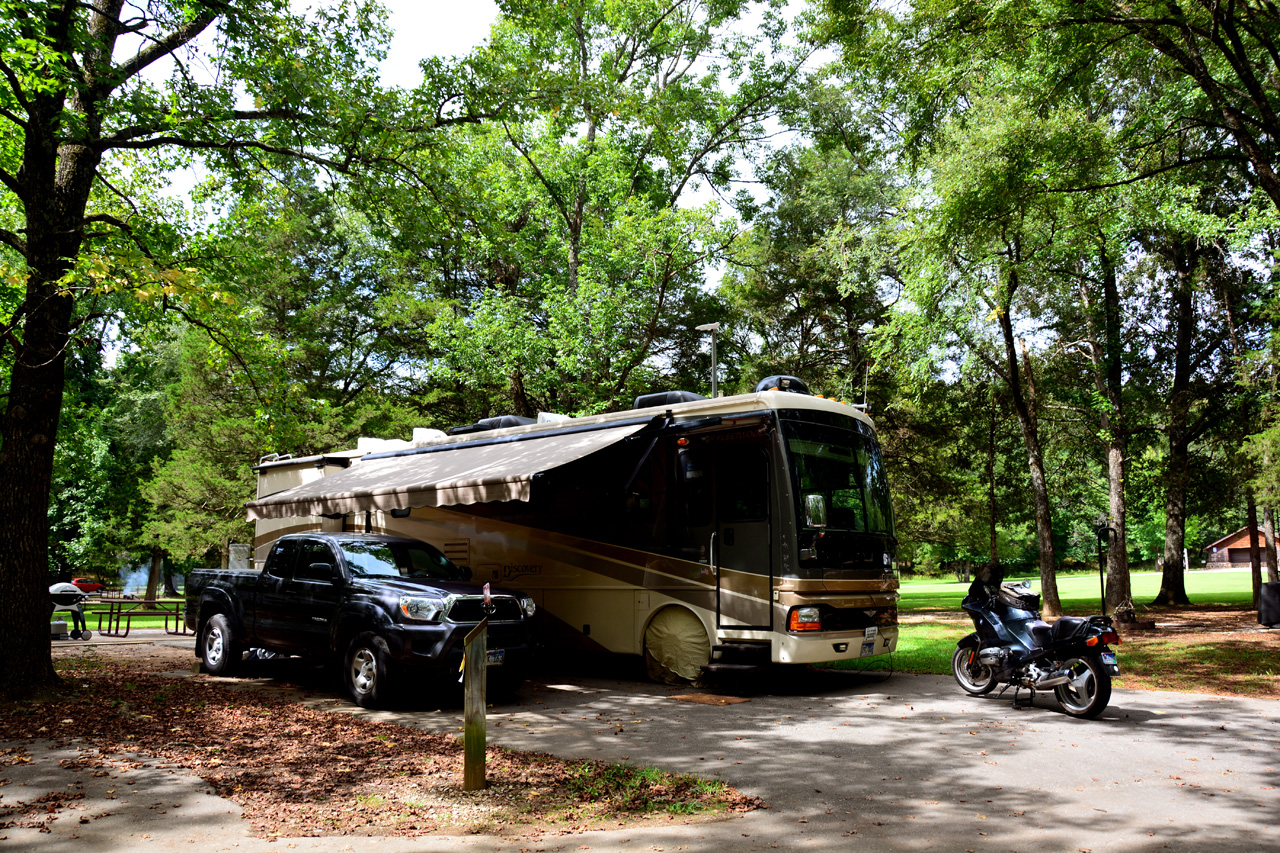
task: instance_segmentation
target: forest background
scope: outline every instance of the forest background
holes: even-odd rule
[[[242,505],[254,495],[253,465],[267,453],[314,454],[352,446],[360,435],[407,438],[413,426],[445,428],[496,414],[586,414],[627,408],[640,392],[709,389],[708,339],[694,327],[718,321],[720,388],[745,393],[767,374],[797,374],[824,395],[867,404],[880,432],[893,486],[900,563],[927,572],[959,559],[1039,572],[1048,613],[1057,611],[1056,572],[1107,557],[1109,609],[1130,607],[1130,567],[1161,565],[1163,603],[1185,603],[1183,556],[1249,522],[1271,529],[1280,494],[1276,253],[1280,243],[1280,14],[1271,3],[946,0],[906,2],[743,0],[503,0],[489,38],[464,57],[423,59],[417,85],[385,86],[377,71],[391,33],[378,3],[172,0],[0,0],[0,373],[5,398],[0,437],[0,636],[28,685],[48,676],[42,588],[61,573],[114,579],[143,565],[173,573],[219,561],[228,543],[253,541]]]

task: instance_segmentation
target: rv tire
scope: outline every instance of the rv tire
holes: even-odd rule
[[[710,661],[710,642],[702,622],[690,611],[681,607],[670,606],[660,611],[650,620],[645,632],[644,656],[648,677],[657,682],[675,685],[690,685],[699,683],[703,675],[703,668]]]

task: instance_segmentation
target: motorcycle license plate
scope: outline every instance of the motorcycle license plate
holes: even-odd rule
[[[1110,669],[1111,674],[1118,674],[1119,671],[1116,654],[1113,652],[1105,652],[1101,654],[1101,662]]]
[[[505,653],[505,649],[487,650],[486,663],[487,666],[499,666],[504,663]]]

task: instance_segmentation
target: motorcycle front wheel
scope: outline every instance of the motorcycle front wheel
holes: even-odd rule
[[[953,674],[960,687],[967,693],[977,696],[987,694],[997,686],[996,674],[989,666],[978,662],[975,648],[959,647],[953,657]]]
[[[1067,683],[1054,688],[1056,697],[1065,712],[1072,716],[1090,719],[1098,717],[1108,705],[1112,690],[1110,674],[1095,656],[1067,658],[1060,668],[1071,680]]]

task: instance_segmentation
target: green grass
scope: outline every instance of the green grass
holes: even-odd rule
[[[1250,574],[1246,571],[1190,571],[1185,576],[1188,595],[1194,605],[1252,608],[1252,591]],[[906,613],[941,610],[960,612],[960,604],[969,586],[958,582],[939,582],[933,579],[904,579],[901,589],[900,611]],[[1065,612],[1075,614],[1089,614],[1100,612],[1100,586],[1097,573],[1067,575],[1058,577],[1058,591]],[[1153,600],[1159,590],[1161,575],[1155,571],[1131,574],[1132,593],[1140,614],[1143,605]],[[1008,580],[1028,579],[1036,591],[1040,590],[1039,578],[1025,575],[1013,575]]]
[[[95,632],[99,631],[98,618],[98,613],[104,613],[108,610],[106,605],[91,599],[83,605],[87,628]],[[165,618],[160,616],[141,616],[132,618],[131,629],[161,629],[165,627]],[[53,614],[51,621],[67,621],[69,631],[73,623],[70,613],[58,611]],[[171,630],[175,621],[171,618],[169,624]],[[121,624],[122,631],[124,623],[122,619]]]
[[[1184,636],[1168,639],[1138,637],[1120,646],[1122,682],[1125,686],[1269,696],[1280,666],[1275,650],[1243,639],[1205,641],[1202,637]],[[958,622],[913,621],[900,625],[897,651],[891,655],[830,665],[834,668],[864,671],[892,671],[925,674],[949,674],[956,642],[973,629],[959,608],[969,584],[922,579],[904,579],[902,586],[901,613],[933,613],[941,616],[954,615]],[[1252,607],[1251,578],[1249,572],[1192,572],[1186,575],[1186,588],[1194,606],[1248,609]],[[1080,573],[1059,577],[1058,584],[1064,611],[1081,615],[1100,612],[1098,576]],[[1132,589],[1139,616],[1159,591],[1160,573],[1143,572],[1132,574]],[[1038,592],[1039,579],[1028,578]]]
[[[951,672],[951,660],[958,640],[973,630],[969,624],[933,623],[926,622],[900,625],[897,649],[892,655],[883,655],[863,660],[853,660],[830,664],[830,668],[873,672],[890,671],[923,674],[945,674]]]

